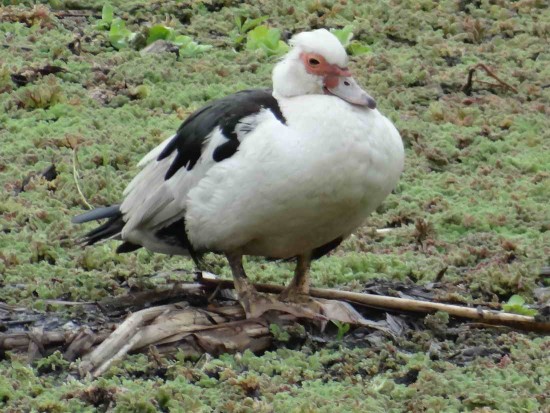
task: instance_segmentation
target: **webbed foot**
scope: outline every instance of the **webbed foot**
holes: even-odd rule
[[[247,318],[255,318],[259,317],[268,311],[272,310],[293,315],[300,318],[308,318],[318,320],[326,320],[326,317],[320,313],[321,307],[307,295],[302,302],[281,300],[281,298],[268,294],[259,293],[255,290],[250,290],[239,295],[239,300],[245,311]]]

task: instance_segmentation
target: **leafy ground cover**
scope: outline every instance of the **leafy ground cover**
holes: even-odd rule
[[[70,218],[86,208],[117,202],[136,169],[138,159],[176,129],[185,117],[208,101],[242,89],[270,86],[270,72],[291,33],[318,27],[337,28],[352,55],[350,67],[361,84],[376,98],[380,109],[396,123],[407,148],[406,170],[398,187],[370,221],[333,254],[313,264],[313,284],[361,291],[371,280],[429,285],[445,270],[442,281],[447,301],[476,305],[509,302],[509,308],[540,307],[548,281],[540,274],[550,255],[550,173],[549,98],[550,60],[546,44],[550,33],[550,12],[543,1],[307,1],[286,0],[243,3],[229,0],[189,1],[113,1],[111,12],[99,1],[54,0],[44,5],[4,1],[0,19],[0,301],[47,311],[56,307],[45,300],[91,301],[188,278],[171,270],[192,268],[191,261],[143,252],[116,256],[112,244],[83,249],[73,243],[82,230],[71,225]],[[549,338],[504,330],[480,330],[468,325],[457,327],[429,316],[418,330],[399,341],[367,340],[363,331],[350,331],[339,341],[336,333],[319,342],[283,343],[264,355],[242,354],[187,361],[184,354],[160,361],[151,355],[134,355],[97,380],[73,378],[71,366],[56,354],[28,366],[20,355],[4,354],[0,363],[0,408],[4,411],[258,411],[392,411],[548,411]],[[250,259],[246,265],[253,280],[282,283],[290,279],[291,265]],[[463,89],[470,69],[482,62],[503,82],[499,82],[478,67],[470,87]],[[224,260],[212,254],[207,261],[214,272],[229,276]],[[173,41],[162,51],[145,49],[153,38]],[[380,235],[373,229],[386,227],[393,230]]]

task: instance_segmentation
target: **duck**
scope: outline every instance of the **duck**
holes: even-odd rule
[[[203,255],[210,252],[224,254],[231,270],[238,299],[248,318],[258,317],[266,311],[273,310],[311,316],[312,312],[302,304],[309,298],[311,261],[329,253],[356,230],[396,187],[404,166],[404,148],[399,132],[390,120],[379,112],[375,99],[357,83],[349,68],[349,57],[339,40],[327,29],[319,29],[296,34],[290,40],[290,50],[273,68],[271,90],[255,89],[240,91],[209,103],[189,116],[174,134],[144,156],[137,166],[141,169],[125,189],[121,203],[95,209],[74,217],[73,223],[107,220],[83,236],[82,243],[88,245],[111,239],[120,240],[117,253],[128,253],[143,247],[156,253],[189,256],[200,269]],[[293,278],[278,297],[269,298],[258,292],[247,277],[243,264],[246,255],[282,260],[297,260]]]

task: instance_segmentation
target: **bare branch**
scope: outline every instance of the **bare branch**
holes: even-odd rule
[[[500,86],[510,90],[516,93],[518,93],[517,89],[501,79],[484,63],[480,63],[469,69],[466,84],[462,87],[462,91],[468,96],[471,96],[473,87],[473,75],[477,69],[483,69],[486,73],[489,76],[496,80],[500,84],[488,84],[491,86]],[[482,82],[481,80],[477,82]]]

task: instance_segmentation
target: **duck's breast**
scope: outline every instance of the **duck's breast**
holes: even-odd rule
[[[279,101],[288,125],[268,120],[247,137],[233,157],[213,167],[202,181],[190,192],[186,218],[189,236],[193,243],[207,249],[223,250],[241,248],[248,254],[278,257],[290,256],[315,248],[343,235],[347,236],[374,210],[394,187],[403,165],[403,148],[399,135],[391,123],[377,111],[359,109],[331,96],[307,96]]]

